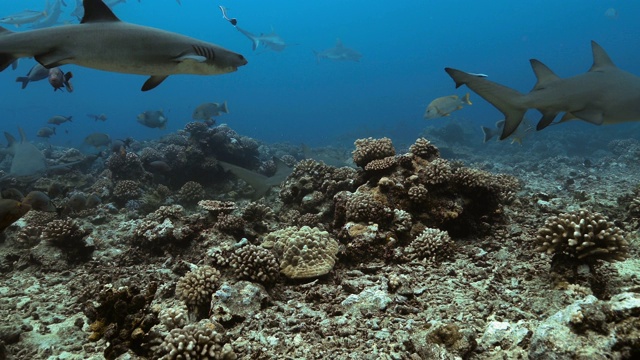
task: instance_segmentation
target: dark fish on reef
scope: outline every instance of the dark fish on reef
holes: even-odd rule
[[[22,82],[22,89],[26,88],[29,82],[33,82],[43,80],[49,78],[49,70],[40,64],[38,63],[33,66],[25,77],[17,77],[16,82]]]
[[[84,14],[81,24],[66,25],[37,30],[21,32],[12,32],[0,27],[0,71],[5,69],[16,59],[24,57],[33,57],[45,67],[50,68],[66,64],[72,64],[95,69],[122,73],[146,75],[150,76],[141,89],[145,91],[155,88],[170,75],[181,74],[214,75],[232,72],[248,63],[243,56],[225,49],[217,45],[178,34],[153,28],[136,25],[120,21],[101,0],[84,0]]]
[[[100,114],[87,114],[88,117],[94,119],[94,121],[103,121],[103,122],[107,120],[108,118],[106,114],[102,113]]]
[[[123,140],[119,139],[114,140],[111,144],[111,151],[114,153],[126,154],[126,150],[134,140],[132,138],[128,138]]]
[[[168,120],[164,114],[163,110],[150,110],[142,113],[137,116],[138,123],[150,128],[154,128],[165,129]]]
[[[541,112],[542,116],[536,127],[538,131],[550,125],[559,113],[565,113],[559,122],[578,119],[597,125],[617,123],[640,120],[640,77],[617,68],[604,49],[592,40],[593,65],[587,73],[564,79],[559,77],[540,61],[533,59],[530,62],[538,81],[527,95],[484,78],[473,76],[462,71],[450,68],[444,68],[454,81],[457,87],[465,85],[494,106],[505,115],[505,124],[500,139],[505,139],[516,131],[528,109],[536,109]]]
[[[24,11],[11,15],[0,18],[0,23],[6,24],[10,24],[18,27],[22,25],[33,23],[45,18],[47,15],[47,11],[24,10]]]
[[[533,133],[535,129],[526,118],[525,118],[515,132],[510,136],[512,140],[511,143],[517,143],[521,145],[523,140],[532,133]],[[490,128],[482,126],[481,125],[481,129],[484,135],[483,143],[486,143],[492,139],[492,138],[497,137],[502,133],[504,126],[505,120],[503,119],[496,122],[494,128]]]
[[[84,141],[87,144],[97,148],[106,146],[110,145],[111,141],[109,135],[102,133],[92,133],[85,138]]]
[[[469,98],[469,92],[462,99],[455,95],[445,96],[434,99],[427,107],[425,111],[424,118],[427,119],[433,119],[448,116],[453,112],[462,109],[466,105],[472,105],[472,104]]]
[[[50,124],[60,125],[63,123],[68,122],[72,122],[72,116],[67,116],[57,115],[52,117],[46,122]]]
[[[153,161],[148,164],[147,163],[147,168],[150,172],[154,173],[158,173],[167,172],[171,171],[171,168],[166,162],[158,160],[160,161]]]
[[[73,92],[73,87],[69,80],[73,77],[71,72],[64,73],[60,68],[57,67],[49,69],[48,81],[54,89],[54,91],[61,90],[64,88],[69,92]]]
[[[23,203],[28,205],[34,210],[51,212],[56,211],[55,207],[52,203],[49,197],[44,193],[40,191],[31,191],[22,201]]]
[[[46,138],[50,138],[51,136],[56,134],[56,129],[54,128],[47,127],[43,127],[39,129],[36,136],[39,137]]]
[[[215,103],[204,103],[198,106],[194,111],[192,115],[192,119],[197,120],[201,120],[206,121],[211,119],[215,116],[220,116],[221,113],[229,113],[229,112],[226,100],[223,104]]]
[[[1,198],[4,199],[11,199],[16,200],[21,202],[24,197],[24,195],[18,189],[14,188],[6,188],[8,189],[3,189],[1,192]]]
[[[0,231],[2,231],[11,225],[18,220],[32,208],[29,205],[12,199],[0,199]]]
[[[318,62],[322,59],[326,59],[334,61],[353,61],[358,62],[362,56],[362,54],[355,50],[345,47],[340,39],[337,39],[335,47],[318,52],[314,50],[314,53]]]

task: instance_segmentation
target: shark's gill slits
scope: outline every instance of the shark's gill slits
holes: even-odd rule
[[[215,52],[212,48],[196,45],[194,45],[194,50],[198,55],[203,56],[208,59],[211,60],[215,60]]]

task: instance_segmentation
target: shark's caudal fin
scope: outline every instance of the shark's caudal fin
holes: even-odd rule
[[[2,53],[0,51],[0,71],[4,70],[11,65],[13,65],[17,58],[12,55],[14,54]],[[5,36],[12,33],[12,32],[2,27],[0,27],[0,37]]]
[[[236,29],[252,41],[252,48],[254,51],[259,47],[260,43],[258,36],[237,26],[236,25]]]
[[[458,70],[449,68],[444,69],[455,82],[456,88],[465,85],[494,106],[505,116],[505,123],[500,140],[504,139],[511,135],[517,128],[521,122],[527,109],[521,105],[522,99],[525,95],[515,90],[491,81],[485,77],[474,75]]]

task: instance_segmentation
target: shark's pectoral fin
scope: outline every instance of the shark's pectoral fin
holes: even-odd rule
[[[572,120],[577,119],[577,117],[571,113],[567,112],[568,113],[565,113],[558,123],[560,123]]]
[[[164,81],[168,76],[169,75],[163,75],[161,76],[151,76],[143,85],[141,89],[142,91],[146,91],[154,89],[156,87]]]
[[[56,50],[55,49],[45,53],[34,56],[35,60],[43,66],[48,69],[63,65],[63,64],[67,64],[69,59],[70,61],[74,57],[64,51]]]
[[[202,56],[194,54],[187,54],[189,55],[184,55],[179,57],[175,59],[176,62],[191,61],[193,61],[201,63],[206,61],[208,59],[204,56]]]
[[[582,110],[580,111],[572,111],[571,113],[574,117],[588,122],[597,125],[602,125],[604,121],[603,114],[601,111],[595,110]]]
[[[0,53],[0,71],[2,71],[11,65],[15,63],[16,59],[12,54],[2,53]]]
[[[543,112],[543,116],[542,117],[539,121],[536,127],[536,130],[541,130],[545,128],[551,124],[553,122],[557,115],[557,113]]]

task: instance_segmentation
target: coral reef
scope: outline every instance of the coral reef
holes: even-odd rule
[[[177,298],[185,302],[191,313],[200,318],[204,318],[208,312],[212,294],[216,291],[220,280],[220,272],[216,269],[207,265],[202,265],[184,275],[178,282],[175,290]]]
[[[237,249],[230,255],[229,265],[233,270],[236,278],[246,280],[252,281],[268,285],[273,283],[277,280],[279,273],[279,263],[275,255],[270,251],[261,247],[248,244]]]
[[[549,254],[566,254],[586,263],[598,260],[611,261],[617,261],[624,260],[628,255],[628,243],[625,239],[625,232],[599,213],[592,213],[586,210],[573,213],[563,213],[557,216],[553,216],[547,219],[544,226],[539,231],[536,240],[540,246],[535,250]]]
[[[154,358],[161,360],[195,359],[210,360],[235,360],[237,357],[227,337],[217,331],[215,325],[207,320],[203,320],[195,324],[189,324],[182,328],[178,328],[171,330],[162,343],[156,349]]]
[[[299,279],[312,278],[324,275],[333,269],[336,259],[336,255],[338,251],[338,242],[331,238],[328,232],[306,226],[300,228],[294,227],[289,227],[281,230],[275,231],[265,236],[263,246],[270,246],[272,245],[280,260],[280,272],[291,279]]]

